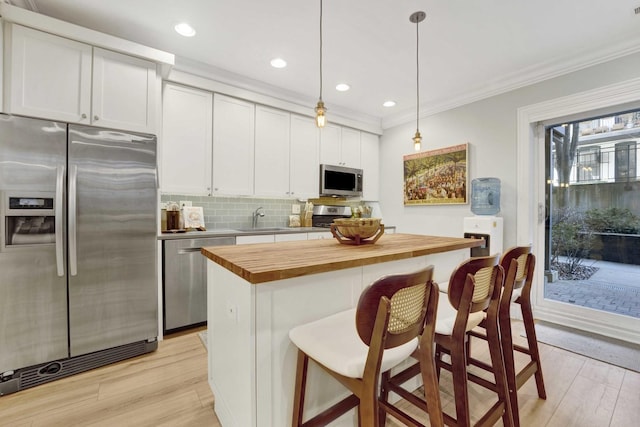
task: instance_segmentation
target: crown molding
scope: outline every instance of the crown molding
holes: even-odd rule
[[[420,119],[445,111],[505,93],[551,79],[640,52],[640,36],[592,51],[586,51],[579,55],[562,60],[552,59],[540,64],[522,69],[490,82],[484,83],[483,87],[463,94],[454,94],[446,99],[437,100],[420,106]],[[407,109],[399,113],[382,119],[382,130],[387,129],[417,120],[411,110]]]

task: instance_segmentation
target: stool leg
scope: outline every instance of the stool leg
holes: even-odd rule
[[[377,426],[379,421],[377,393],[377,381],[368,381],[363,384],[359,398],[359,403],[358,407],[359,415],[359,425],[364,426]]]
[[[297,362],[294,395],[292,425],[294,427],[298,427],[302,425],[303,411],[305,395],[308,364],[309,359],[307,355],[302,351],[298,349]]]
[[[513,426],[513,420],[509,395],[507,388],[504,361],[501,342],[498,330],[497,320],[492,322],[488,321],[486,329],[488,343],[491,359],[491,363],[494,373],[497,392],[499,400],[504,401],[505,410],[503,416],[503,426],[508,427]]]
[[[524,326],[527,339],[530,356],[536,365],[535,378],[539,398],[546,399],[546,392],[541,368],[540,355],[539,355],[537,339],[535,331],[535,326],[531,306],[529,300],[521,300],[520,303]]]
[[[436,367],[432,342],[428,342],[421,347],[419,352],[421,371],[428,414],[429,418],[430,426],[435,427],[440,427],[444,425],[437,372]]]
[[[457,340],[453,339],[451,345],[450,351],[451,363],[455,401],[457,425],[464,426],[470,426],[470,421],[467,379],[467,371],[466,364],[467,360],[465,350],[466,345],[463,339]]]
[[[389,390],[387,384],[390,379],[391,375],[390,376],[390,370],[383,373],[382,372],[381,381],[380,396],[379,400],[383,402],[388,402],[389,394]],[[379,407],[378,410],[378,423],[379,427],[385,427],[386,423],[386,416],[387,416],[385,411]]]
[[[516,379],[514,355],[512,334],[510,318],[507,312],[507,316],[501,316],[499,322],[505,370],[506,380],[514,426],[519,427],[519,414]]]

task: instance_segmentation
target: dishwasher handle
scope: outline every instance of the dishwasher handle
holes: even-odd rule
[[[201,251],[201,247],[186,247],[188,248],[183,248],[179,249],[177,253],[180,255],[193,253],[195,252],[199,252]]]

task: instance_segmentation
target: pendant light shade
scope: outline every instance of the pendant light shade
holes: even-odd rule
[[[326,124],[326,118],[325,113],[326,109],[325,109],[323,101],[320,99],[317,104],[316,109],[315,107],[316,117],[316,123],[317,127],[321,128],[325,126]]]
[[[319,99],[315,108],[316,116],[316,123],[317,127],[321,128],[325,126],[327,122],[325,114],[326,110],[322,97],[323,78],[322,75],[322,49],[323,45],[322,28],[323,6],[323,0],[320,0],[320,45],[319,54],[320,74],[319,72],[320,80],[320,92]]]
[[[421,144],[422,138],[419,129],[419,104],[420,106],[419,97],[419,30],[419,23],[423,21],[426,17],[426,13],[422,11],[417,11],[410,15],[409,21],[416,24],[416,133],[412,139],[414,143],[414,151],[421,151]]]

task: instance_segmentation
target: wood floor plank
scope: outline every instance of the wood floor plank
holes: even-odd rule
[[[611,421],[610,427],[626,427],[636,425],[640,422],[640,373],[627,370],[625,372],[619,394]]]
[[[0,427],[67,427],[112,426],[221,427],[214,411],[214,398],[209,387],[207,373],[207,353],[198,336],[201,329],[167,337],[155,352],[117,363],[0,398]],[[530,379],[518,392],[521,426],[597,426],[626,427],[637,424],[640,417],[640,373],[626,370],[543,344],[539,344],[548,399],[544,401],[538,398],[534,380]],[[495,401],[494,393],[471,383],[470,396],[472,420],[477,420],[477,416]],[[448,413],[454,414],[450,372],[443,371],[440,386],[443,405]],[[483,360],[488,360],[488,349],[475,341],[472,346],[473,355]],[[403,401],[403,406],[419,420],[428,422],[427,415]],[[524,342],[520,336],[522,324],[514,321],[514,340]],[[516,364],[524,364],[527,357],[517,354]],[[395,427],[402,425],[390,417],[387,425]]]
[[[584,376],[578,375],[565,395],[560,404],[547,425],[549,427],[567,427],[571,426],[580,427],[595,427],[608,426],[612,417],[619,391],[619,389],[598,382]]]

